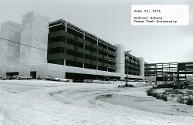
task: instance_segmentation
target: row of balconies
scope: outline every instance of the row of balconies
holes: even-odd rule
[[[140,68],[138,69],[130,67],[128,67],[124,69],[126,70],[124,71],[131,71],[129,70],[140,72]]]
[[[99,44],[97,45],[103,47],[101,48],[109,49],[111,51],[116,52],[116,47],[106,42],[101,39],[98,38],[87,32],[83,31],[83,32],[80,30],[78,30],[79,28],[70,24],[69,25],[68,24],[66,29],[66,27],[67,26],[63,24],[59,22],[58,23],[59,25],[54,24],[57,26],[55,26],[51,25],[50,28],[50,33],[56,32],[59,31],[67,32],[72,35],[75,36],[76,36],[82,39],[86,39],[85,40],[90,42],[94,44]]]
[[[99,58],[88,55],[84,55],[81,53],[74,55],[76,54],[68,54],[70,53],[63,54],[60,53],[56,54],[49,54],[48,57],[49,60],[55,60],[62,59],[66,59],[74,61],[84,62],[89,63],[95,64],[98,65],[96,64],[102,65],[115,66],[116,64],[116,62],[112,62],[111,60],[107,60],[106,58]]]
[[[110,54],[106,55],[101,55],[100,53],[92,52],[91,51],[79,48],[75,48],[75,47],[69,45],[67,46],[60,44],[60,46],[56,47],[55,45],[55,48],[50,48],[49,46],[48,53],[49,54],[54,54],[61,53],[63,54],[68,53],[69,50],[73,52],[71,53],[81,53],[87,55],[93,56],[99,58],[106,58],[106,59],[111,61],[116,62],[116,57],[112,58],[109,56],[108,55]]]
[[[125,60],[131,61],[134,62],[140,63],[140,59],[126,52],[125,55]]]
[[[81,53],[90,55],[95,56],[101,58],[108,58],[110,60],[116,61],[116,56],[109,53],[106,54],[108,55],[104,55],[103,53],[103,55],[100,53],[95,52],[82,48],[73,46],[73,45],[58,43],[57,44],[59,45],[54,44],[56,45],[49,45],[48,54],[55,54],[60,52],[61,53],[65,53],[65,51],[67,51],[69,49],[73,51],[75,51],[75,53]],[[63,50],[57,51],[54,50],[61,49],[62,46],[63,48]],[[51,48],[54,47],[56,48]]]
[[[139,60],[137,61],[126,59],[125,60],[126,63],[131,63],[140,64],[140,61]]]
[[[96,64],[98,65],[88,63],[86,62],[79,62],[70,60],[66,60],[66,64],[65,65],[70,66],[83,68],[92,69],[96,69],[105,71],[114,72],[115,72],[116,68],[117,67],[114,67],[106,65],[102,65]],[[47,62],[61,65],[64,65],[64,61],[65,60],[59,59],[57,60],[50,60]]]
[[[138,72],[134,72],[128,71],[130,72],[125,72],[125,74],[134,75],[138,75],[139,77],[140,73]]]
[[[110,58],[115,58],[116,53],[113,52],[103,48],[94,44],[92,44],[88,43],[83,40],[80,40],[76,41],[72,39],[74,38],[67,38],[67,40],[65,40],[64,36],[55,36],[54,34],[52,38],[50,35],[49,40],[49,44],[52,44],[52,46],[51,45],[48,47],[52,47],[55,42],[56,43],[59,43],[64,42],[64,43],[72,45],[72,47],[76,46],[80,48],[87,49],[87,50],[100,53],[100,54],[105,56],[106,55],[108,54]]]
[[[125,63],[126,66],[135,67],[140,67],[140,64],[132,63]]]
[[[97,69],[107,71],[113,71],[114,72],[116,68],[111,66],[107,65],[93,64],[85,62],[80,62],[68,60],[66,60],[66,65],[71,66],[79,67],[84,68],[93,69]]]

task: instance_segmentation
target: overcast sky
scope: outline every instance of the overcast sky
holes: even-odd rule
[[[110,43],[115,44],[120,43],[124,45],[126,50],[132,50],[131,53],[139,57],[144,57],[145,61],[150,63],[154,62],[193,61],[193,25],[192,16],[193,0],[0,0],[0,23],[5,21],[10,20],[20,23],[21,21],[21,15],[29,11],[33,10],[46,16],[52,21],[62,18],[81,28],[86,30],[107,41]],[[130,26],[130,6],[133,4],[189,4],[190,8],[190,26]]]

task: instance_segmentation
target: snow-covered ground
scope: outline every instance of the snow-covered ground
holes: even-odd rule
[[[193,107],[178,103],[174,102],[167,102],[150,97],[146,96],[145,90],[149,87],[146,86],[144,87],[124,88],[117,88],[118,84],[97,84],[69,83],[65,83],[46,81],[37,81],[33,80],[27,81],[22,81],[12,80],[8,81],[4,80],[5,81],[0,81],[0,125],[193,125]],[[138,86],[140,85],[136,83],[131,83]]]

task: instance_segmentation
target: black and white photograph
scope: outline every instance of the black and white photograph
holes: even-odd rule
[[[193,125],[193,0],[0,0],[0,125]]]

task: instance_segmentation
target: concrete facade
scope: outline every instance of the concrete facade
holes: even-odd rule
[[[116,47],[113,45],[92,34],[77,27],[62,19],[58,20],[50,23],[49,30],[50,30],[49,34],[48,49],[48,62],[50,63],[62,65],[78,67],[82,68],[99,70],[111,72],[115,72],[116,68]]]
[[[49,28],[48,30],[49,19],[43,16],[33,12],[31,12],[24,14],[22,17],[22,26],[21,39],[20,54],[20,63],[22,64],[35,65],[46,64],[47,62],[47,52],[48,40],[48,36]]]
[[[5,74],[4,73],[6,72],[6,68],[5,67],[7,58],[6,55],[8,49],[6,48],[8,48],[7,45],[8,44],[7,37],[4,35],[0,34],[0,51],[1,49],[0,54],[0,67],[1,71],[0,72],[0,76],[3,76],[4,78]]]
[[[21,32],[21,25],[17,23],[10,21],[8,21],[1,24],[1,34],[5,36],[1,38],[4,38],[4,42],[5,40],[8,42],[4,43],[5,46],[4,51],[7,51],[4,54],[4,56],[5,60],[3,60],[7,63],[3,66],[14,66],[19,65],[20,51]]]

